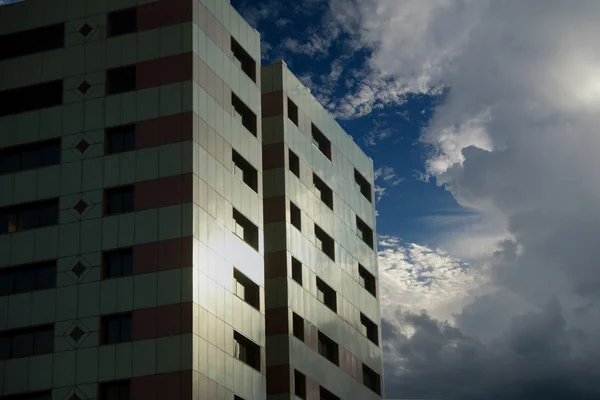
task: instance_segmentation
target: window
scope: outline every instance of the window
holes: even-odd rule
[[[368,338],[372,342],[376,345],[378,345],[378,328],[376,324],[363,314],[361,313],[360,315],[362,334]]]
[[[321,332],[318,332],[318,344],[319,354],[321,355],[336,365],[339,365],[339,361],[338,346],[335,342]]]
[[[0,61],[8,59],[37,53],[47,51],[64,47],[65,29],[64,23],[61,23],[30,30],[0,36]]]
[[[132,33],[137,31],[137,8],[130,8],[128,9],[120,10],[112,12],[108,14],[107,29],[107,33],[108,37],[113,37],[126,34]]]
[[[320,400],[340,400],[340,398],[336,396],[324,388],[322,387],[320,387]]]
[[[306,379],[305,375],[301,373],[297,370],[294,370],[294,394],[298,397],[302,399],[306,399]]]
[[[375,277],[366,270],[363,266],[359,264],[359,281],[360,285],[366,289],[370,293],[374,296],[376,296],[376,284]]]
[[[128,342],[132,340],[131,325],[131,313],[125,313],[123,314],[119,314],[101,317],[102,335],[102,344],[108,345],[109,344]]]
[[[109,382],[100,384],[100,400],[130,400],[130,381],[120,381],[118,382]]]
[[[291,259],[292,279],[302,286],[303,282],[302,273],[302,263],[293,257]]]
[[[0,150],[0,174],[11,173],[24,170],[59,164],[61,160],[61,139],[54,139],[52,140],[24,145],[10,147]]]
[[[239,333],[234,331],[234,340],[235,344],[234,351],[234,356],[238,359],[256,370],[260,370],[260,346],[259,346]]]
[[[41,201],[22,205],[18,205],[0,208],[0,234],[12,233],[54,225],[58,224],[59,206],[59,202],[57,198],[51,200]]]
[[[318,248],[322,251],[331,259],[335,262],[335,251],[334,242],[332,238],[328,235],[319,227],[315,223],[315,228],[316,244]]]
[[[324,203],[333,211],[333,193],[331,189],[315,174],[313,174],[313,179],[314,191],[317,197]]]
[[[362,195],[370,202],[372,201],[371,192],[371,186],[367,180],[355,169],[355,182],[359,189]]]
[[[293,335],[297,338],[302,341],[304,341],[304,320],[302,317],[295,313],[293,313],[292,325]]]
[[[289,168],[291,172],[299,178],[300,178],[300,166],[299,157],[294,153],[290,150],[289,151]]]
[[[301,212],[299,208],[291,202],[290,203],[290,218],[291,224],[299,230],[301,231]]]
[[[288,118],[297,126],[299,125],[298,118],[298,108],[294,102],[288,97],[287,101],[288,109]]]
[[[260,303],[259,286],[250,279],[234,268],[234,294],[249,304],[256,309],[260,309]]]
[[[374,371],[364,364],[363,365],[363,384],[371,390],[379,395],[381,394],[381,382],[380,375]]]
[[[46,326],[31,327],[6,331],[0,333],[0,360],[32,356],[52,353],[54,348],[54,325],[44,325]]]
[[[325,304],[330,309],[335,312],[337,311],[337,307],[336,292],[329,286],[323,281],[319,278],[317,278],[317,294],[318,300]]]
[[[257,170],[247,161],[238,153],[234,150],[232,150],[233,172],[237,176],[245,183],[254,191],[258,193],[258,177]]]
[[[115,154],[135,150],[135,124],[130,124],[106,129],[106,135],[107,147],[106,145],[107,154]]]
[[[134,186],[130,185],[111,189],[107,189],[105,193],[105,197],[107,202],[106,211],[107,215],[119,214],[133,212],[134,210]]]
[[[373,237],[373,233],[372,229],[357,216],[356,219],[357,234],[372,250],[374,246]]]
[[[256,63],[254,60],[236,40],[231,36],[231,48],[234,58],[234,62],[252,81],[256,82]]]
[[[136,90],[136,66],[134,65],[127,66],[113,69],[107,71],[107,79],[106,83],[107,85],[106,89],[107,95],[121,93]]]
[[[38,392],[32,393],[30,392],[16,395],[0,396],[0,400],[52,400],[52,391],[46,391],[44,392]]]
[[[35,85],[0,91],[0,117],[61,105],[63,101],[63,84],[62,80],[56,80]]]
[[[23,265],[0,269],[0,296],[39,290],[43,290],[56,287],[56,274],[57,276],[56,260],[52,260],[28,265]]]
[[[235,227],[235,234],[255,249],[258,250],[259,245],[258,240],[258,227],[255,225],[238,211],[233,208],[233,216]]]
[[[127,249],[122,249],[111,251],[104,253],[104,278],[114,278],[128,276],[132,275],[133,271],[133,250],[129,248]]]
[[[234,117],[251,133],[255,136],[257,136],[257,120],[256,115],[242,102],[243,101],[232,92],[232,105],[234,109]]]
[[[246,400],[241,397],[242,396],[237,395],[234,395],[234,400]]]
[[[312,134],[313,144],[331,161],[331,143],[321,131],[312,123]]]

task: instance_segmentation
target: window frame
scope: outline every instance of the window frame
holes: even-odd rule
[[[318,198],[331,210],[333,211],[334,209],[333,196],[333,192],[331,188],[315,173],[313,173],[313,191]]]
[[[298,156],[290,149],[288,149],[288,168],[299,180],[300,178],[300,160]]]
[[[231,102],[233,109],[233,118],[239,120],[236,115],[238,113],[241,117],[241,123],[244,128],[254,136],[258,138],[258,117],[236,94],[232,92],[231,95]]]
[[[306,376],[296,369],[294,369],[294,395],[299,398],[305,400],[307,395],[307,389]]]
[[[261,350],[260,346],[245,336],[238,332],[234,330],[234,357],[257,371],[261,371]]]
[[[65,23],[52,24],[27,30],[1,35],[0,36],[0,62],[12,59],[64,48],[65,44]]]
[[[233,274],[234,294],[252,307],[260,311],[260,286],[253,281],[248,277],[238,270],[239,269],[233,268]],[[243,287],[244,291],[243,295],[238,294],[238,285]]]
[[[292,280],[293,280],[301,286],[303,286],[303,267],[301,262],[294,257],[292,255],[291,260],[291,274]]]
[[[325,281],[318,277],[316,277],[317,296],[318,300],[331,310],[337,314],[337,294],[334,289],[329,286]]]
[[[360,193],[371,203],[373,198],[372,191],[372,186],[364,176],[355,168],[354,170],[355,184],[359,189]]]
[[[333,238],[329,235],[321,228],[316,224],[314,224],[315,238],[317,247],[324,253],[333,261],[335,262],[335,242]],[[318,244],[321,243],[321,246]]]
[[[365,267],[358,263],[359,271],[359,283],[361,287],[362,287],[374,297],[377,298],[376,280],[375,276],[368,271]]]
[[[305,337],[304,332],[304,318],[292,311],[292,335],[301,341],[304,342]]]
[[[257,62],[253,58],[233,36],[231,36],[230,48],[233,56],[234,62],[245,74],[250,79],[255,83],[257,83]]]
[[[137,64],[131,64],[123,66],[109,69],[106,70],[106,96],[128,93],[137,90]],[[117,78],[123,81],[119,82],[119,87],[114,87],[116,84]],[[127,84],[123,84],[125,77],[128,80],[132,79],[132,82],[127,82]],[[122,76],[118,76],[119,72],[123,74]],[[126,76],[130,74],[133,76]]]
[[[98,395],[99,400],[126,400],[130,400],[131,396],[131,384],[130,380],[121,380],[115,381],[103,382],[99,384],[99,397]],[[115,388],[119,390],[119,393],[116,399],[114,398],[109,398],[106,390],[111,388]],[[125,399],[123,399],[123,393],[121,392],[125,387],[128,392]]]
[[[34,202],[18,204],[0,208],[0,235],[20,232],[52,226],[58,225],[59,221],[59,198],[53,198]],[[35,223],[29,222],[28,226],[23,227],[21,221],[32,217],[35,212]],[[6,232],[2,226],[4,222],[6,223]],[[48,212],[52,209],[52,215]],[[43,214],[47,212],[49,214]]]
[[[298,207],[291,201],[289,202],[290,206],[290,224],[293,226],[301,232],[302,232],[302,213],[299,207]]]
[[[363,363],[362,366],[362,381],[363,385],[375,393],[381,396],[381,375],[379,374]],[[371,383],[365,381],[368,379],[372,379],[374,381]]]
[[[105,154],[110,155],[119,154],[137,150],[136,149],[136,124],[126,124],[107,128],[105,130]],[[122,145],[122,149],[117,150],[113,148],[113,140],[115,137],[119,137]],[[130,134],[132,139],[132,144],[129,146],[127,146],[127,139]]]
[[[369,247],[374,250],[374,233],[372,229],[356,214],[356,231],[358,237]]]
[[[0,149],[0,176],[5,174],[14,173],[47,167],[61,164],[62,160],[62,138],[54,138],[51,139],[13,146],[7,147]],[[38,165],[32,166],[23,166],[23,157],[28,153],[50,151],[56,151],[52,160],[46,162],[40,161]],[[18,158],[18,165],[13,169],[9,169],[3,170],[1,161],[4,157],[5,159],[14,158]],[[43,159],[43,157],[35,157],[39,160]]]
[[[54,324],[44,324],[42,325],[30,326],[22,328],[12,329],[0,332],[0,360],[8,360],[29,357],[39,355],[50,354],[54,352]],[[28,344],[28,351],[25,351],[24,354],[19,353],[15,355],[15,340],[19,340],[19,336],[22,339],[26,338],[32,342]],[[45,348],[43,351],[39,351],[36,342],[40,334],[49,335],[45,339],[49,345],[49,348]],[[3,349],[1,346],[7,346]],[[2,353],[6,350],[6,354]]]
[[[133,319],[132,312],[127,312],[123,313],[119,313],[106,315],[101,315],[101,345],[114,345],[122,343],[128,343],[133,341],[133,334],[132,330],[133,324]],[[110,338],[110,324],[114,322],[118,324],[118,338],[114,340]],[[128,331],[123,332],[125,322],[128,326]]]
[[[240,212],[237,209],[233,208],[233,215],[234,225],[239,225],[243,230],[243,236],[240,236],[237,231],[237,226],[234,230],[234,234],[244,241],[247,244],[257,251],[259,250],[259,231],[258,227],[253,223],[245,216]]]
[[[104,192],[104,216],[110,216],[119,215],[131,213],[135,211],[135,185],[131,185],[115,186],[116,187],[106,188]],[[120,196],[120,210],[111,210],[111,196]],[[131,204],[127,204],[125,195],[130,195]]]
[[[234,175],[241,179],[243,182],[255,192],[258,193],[258,173],[257,169],[252,166],[243,156],[234,149],[232,149],[232,155],[233,171]],[[242,175],[241,178],[236,172],[236,167],[241,171]]]
[[[299,112],[298,107],[288,96],[287,98],[287,115],[288,119],[298,127],[299,127]]]
[[[132,246],[127,248],[121,248],[104,251],[102,255],[103,267],[103,273],[102,275],[103,279],[115,279],[123,277],[131,276],[133,275],[134,257],[134,252]],[[119,273],[114,275],[110,273],[110,258],[118,255],[120,264],[119,269]],[[124,256],[128,257],[130,261],[130,265],[125,272],[123,272]]]
[[[377,324],[371,320],[364,314],[360,312],[361,333],[374,344],[379,347],[379,330]]]
[[[0,297],[24,293],[46,290],[56,288],[57,278],[57,260],[55,259],[33,263],[17,265],[0,269],[0,282],[9,283],[7,276],[10,276],[11,290],[3,290],[2,286],[0,286]],[[35,273],[35,276],[32,289],[24,290],[17,290],[17,277],[18,275]],[[53,281],[50,286],[42,287],[39,284],[41,272],[51,270],[54,272],[53,277]]]
[[[138,28],[137,7],[131,7],[123,9],[117,10],[107,13],[106,28],[107,38],[117,37],[129,34],[138,32]],[[118,31],[118,33],[114,33],[115,28],[114,19],[126,17],[131,17],[133,14],[133,28],[129,27],[125,29],[121,27]],[[131,15],[127,15],[127,13],[131,13]],[[129,23],[132,21],[126,21]]]
[[[339,366],[339,344],[338,344],[322,332],[320,330],[318,333],[318,352],[321,356],[325,358],[331,362],[335,365]]]
[[[63,79],[56,79],[54,80],[0,91],[0,118],[12,115],[16,115],[32,111],[45,109],[62,105],[64,100]]]
[[[315,147],[330,161],[332,161],[332,146],[331,142],[313,122],[311,125],[311,132],[312,142]]]

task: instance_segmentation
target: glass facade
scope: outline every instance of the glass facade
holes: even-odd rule
[[[166,399],[253,400],[293,398],[296,387],[306,399],[318,399],[324,392],[343,398],[372,398],[381,369],[381,352],[372,340],[379,320],[378,300],[362,287],[377,284],[376,256],[362,236],[375,230],[373,205],[359,192],[354,179],[355,168],[372,188],[372,163],[281,63],[260,69],[260,37],[225,0],[31,0],[0,7],[0,41],[7,50],[0,58],[0,362],[0,398],[89,399]],[[278,91],[282,100],[264,116],[265,99]],[[278,108],[292,108],[292,123]],[[316,277],[322,281],[322,300],[318,299]],[[276,378],[287,365],[287,381]],[[291,201],[295,205],[293,229],[290,213]]]

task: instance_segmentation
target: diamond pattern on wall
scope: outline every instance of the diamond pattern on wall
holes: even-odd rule
[[[79,278],[85,272],[86,268],[81,262],[77,262],[77,264],[72,268],[72,272]]]
[[[87,92],[91,87],[91,86],[88,82],[84,80],[79,86],[78,89],[82,94],[88,93]]]
[[[77,145],[76,147],[82,154],[89,148],[90,144],[84,139],[82,139]]]
[[[91,28],[87,23],[80,28],[79,32],[85,37],[87,37],[92,30],[92,26]]]
[[[76,343],[80,340],[84,333],[77,325],[71,332],[69,335]],[[80,398],[75,395],[74,394],[71,398],[72,400],[74,395],[77,399]]]
[[[87,209],[88,205],[84,200],[79,200],[79,202],[75,205],[74,209],[80,214],[82,214]]]

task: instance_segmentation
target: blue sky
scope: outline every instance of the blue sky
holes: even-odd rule
[[[233,4],[262,35],[263,64],[281,58],[373,159],[377,173],[380,293],[386,392],[389,398],[515,400],[600,398],[600,279],[600,246],[599,181],[600,153],[600,53],[596,42],[600,34],[600,1],[567,2],[556,0],[507,1],[481,0],[231,0]]]

